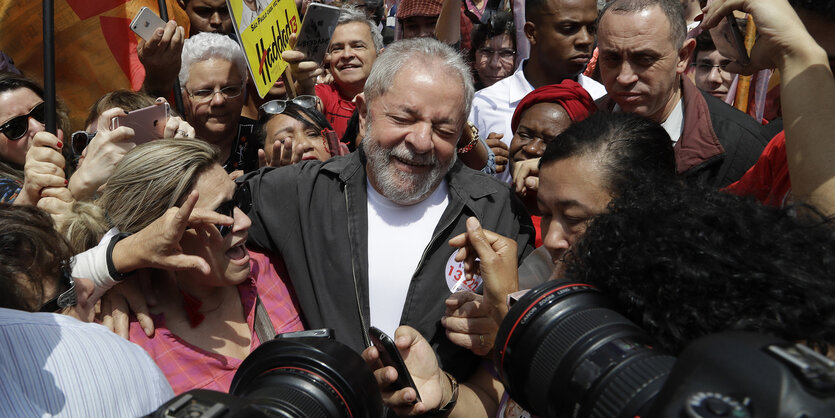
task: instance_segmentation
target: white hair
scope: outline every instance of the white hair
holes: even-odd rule
[[[379,29],[376,24],[370,20],[368,20],[364,12],[352,5],[343,5],[342,10],[337,22],[337,26],[355,22],[363,23],[368,26],[376,51],[379,54],[384,45],[383,41],[383,37]]]
[[[242,82],[246,82],[248,78],[248,73],[246,61],[242,50],[237,42],[225,35],[207,32],[202,32],[186,39],[183,48],[181,56],[182,61],[179,73],[179,79],[181,88],[185,89],[185,86],[189,79],[189,74],[191,65],[214,58],[221,59],[231,62],[237,69],[240,74]]]
[[[385,94],[391,87],[397,73],[407,65],[421,65],[428,69],[432,67],[439,77],[448,77],[457,75],[461,82],[465,94],[463,114],[465,119],[469,115],[474,94],[473,79],[470,68],[459,53],[449,46],[433,38],[414,38],[395,42],[388,46],[374,63],[364,88],[364,98],[369,103],[376,98]]]

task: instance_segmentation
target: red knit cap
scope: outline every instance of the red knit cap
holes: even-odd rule
[[[443,0],[401,0],[397,8],[396,17],[399,20],[417,16],[439,16],[442,8]]]
[[[573,80],[567,79],[560,83],[541,87],[534,90],[525,96],[519,103],[513,115],[511,125],[513,133],[515,132],[520,122],[522,114],[527,109],[538,103],[557,103],[563,107],[573,123],[578,122],[586,118],[597,109],[593,99],[585,89],[577,82]]]

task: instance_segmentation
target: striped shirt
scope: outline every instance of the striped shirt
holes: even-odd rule
[[[25,417],[50,416],[83,417],[121,417],[140,416],[152,412],[174,395],[171,388],[158,368],[140,347],[127,341],[100,325],[85,323],[64,315],[45,313],[34,313],[0,308],[0,416]]]
[[[208,351],[189,343],[172,332],[166,326],[164,314],[151,314],[155,328],[154,336],[148,339],[135,317],[131,316],[130,339],[144,348],[151,356],[168,379],[175,393],[179,394],[192,389],[203,389],[228,392],[235,373],[243,360]],[[294,295],[285,283],[288,276],[283,261],[279,258],[272,259],[263,254],[250,250],[251,278],[237,286],[251,335],[250,352],[261,345],[253,329],[255,317],[255,302],[259,295],[277,333],[300,331],[304,329]]]

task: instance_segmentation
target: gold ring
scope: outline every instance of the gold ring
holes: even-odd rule
[[[480,346],[483,347],[485,346],[485,343],[483,334],[479,334]]]

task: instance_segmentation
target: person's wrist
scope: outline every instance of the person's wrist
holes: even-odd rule
[[[442,370],[440,378],[442,382],[443,393],[441,402],[437,408],[428,412],[423,415],[430,416],[440,416],[444,417],[449,415],[455,407],[458,399],[458,381],[450,374]]]
[[[121,233],[111,239],[106,256],[108,268],[108,272],[113,279],[119,281],[133,273],[135,271],[143,267],[144,263],[141,251],[136,251],[137,246],[134,245],[135,235],[125,233]]]

